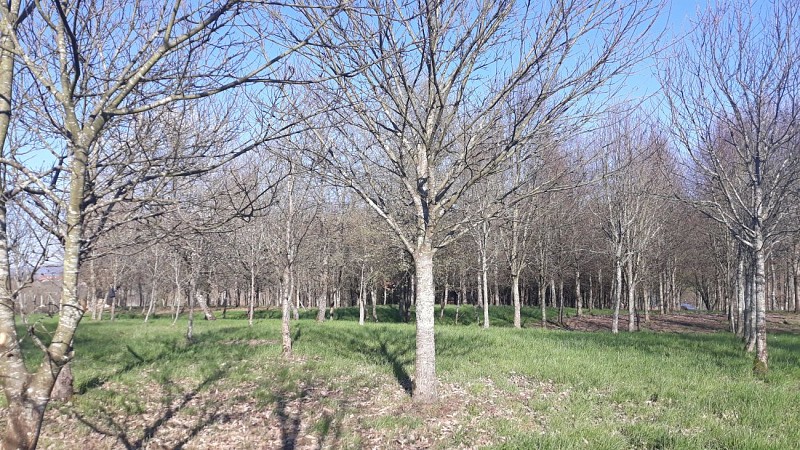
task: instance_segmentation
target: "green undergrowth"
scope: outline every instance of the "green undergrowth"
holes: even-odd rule
[[[447,305],[443,315],[439,306],[436,307],[435,316],[437,324],[446,325],[474,326],[483,324],[483,308],[472,305],[465,305],[458,308],[453,305]],[[513,327],[513,307],[507,306],[489,306],[490,322],[491,326]],[[398,305],[381,305],[376,308],[377,323],[406,323]],[[342,321],[359,321],[359,307],[347,307],[328,310],[327,318]],[[523,327],[535,327],[541,325],[541,309],[524,306],[521,310],[521,321]],[[255,310],[254,320],[281,319],[281,309],[272,308]],[[247,318],[247,311],[243,309],[217,310],[217,315],[225,319],[242,320]],[[317,309],[301,309],[298,313],[300,320],[316,320]],[[558,312],[557,308],[547,308],[547,316],[548,322],[553,323],[557,320]],[[584,308],[584,315],[611,315],[611,310],[597,310],[589,311]],[[119,317],[128,318],[142,318],[141,314],[134,312],[124,312]],[[371,306],[365,309],[365,321],[374,322]],[[565,308],[565,317],[574,317],[576,313],[575,308]],[[409,324],[415,321],[415,312],[412,306],[408,319]]]
[[[459,423],[480,418],[480,431],[462,426],[435,443],[439,448],[487,446],[499,448],[772,449],[800,448],[800,335],[774,334],[769,336],[770,370],[764,377],[754,377],[752,357],[742,351],[740,342],[729,334],[622,333],[618,335],[496,326],[484,331],[473,318],[471,326],[437,325],[437,370],[444,392],[464,392],[463,397],[447,397],[458,405],[440,405],[443,409],[460,411]],[[310,395],[310,386],[326,391],[316,400],[339,415],[326,415],[310,426],[314,433],[331,433],[335,428],[339,447],[363,447],[359,430],[342,421],[347,414],[358,416],[362,410],[345,402],[376,386],[409,392],[412,386],[415,346],[413,325],[401,323],[369,323],[362,327],[348,319],[319,323],[305,318],[292,323],[295,360],[287,363],[280,358],[280,321],[260,317],[252,328],[232,311],[214,322],[196,321],[194,342],[184,339],[185,319],[173,326],[166,316],[146,324],[137,319],[82,323],[76,336],[75,387],[78,394],[70,407],[86,423],[107,423],[113,411],[131,416],[144,413],[153,407],[145,393],[158,390],[158,402],[168,403],[204,392],[236,392],[220,402],[253,402],[260,408],[281,408],[289,401]],[[407,394],[400,396],[402,414],[389,413],[363,419],[364,426],[402,435],[430,432],[438,413],[417,412]],[[142,444],[148,430],[129,430],[131,444]],[[40,359],[32,345],[26,340],[30,366]],[[497,308],[493,323],[502,324],[507,318]],[[41,322],[52,329],[55,322],[49,318]],[[528,320],[536,320],[535,311],[530,310]],[[492,438],[481,440],[487,429]],[[502,412],[486,416],[488,409]]]

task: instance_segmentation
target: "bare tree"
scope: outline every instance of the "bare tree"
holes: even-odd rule
[[[60,139],[68,182],[66,199],[47,191],[48,186],[38,183],[36,187],[65,210],[63,233],[64,258],[62,308],[57,329],[49,346],[40,345],[45,355],[42,365],[35,373],[29,373],[21,363],[19,351],[13,350],[1,361],[5,391],[11,408],[8,432],[3,445],[9,448],[35,448],[49,393],[61,369],[72,357],[72,339],[83,314],[77,298],[78,274],[84,238],[85,207],[90,203],[86,188],[93,183],[90,172],[94,156],[103,145],[104,131],[122,116],[146,113],[176,102],[204,98],[255,80],[282,80],[290,74],[280,72],[283,59],[308,42],[302,36],[305,32],[288,33],[277,4],[272,9],[250,2],[230,0],[210,3],[148,2],[132,4],[125,2],[84,3],[31,2],[29,18],[20,24],[19,1],[1,10],[0,24],[3,58],[11,55],[25,70],[14,72],[12,62],[2,65],[4,83],[17,73],[27,92],[34,94],[26,103],[26,108],[12,111],[30,117],[40,114],[44,121],[38,123],[46,143]],[[12,314],[0,324],[5,340],[16,341]],[[274,54],[257,55],[254,50],[265,48],[263,41],[269,41]],[[218,36],[225,36],[226,46],[211,45]],[[251,139],[257,141],[263,137],[253,132]]]
[[[356,191],[386,222],[413,257],[415,268],[417,333],[414,401],[431,402],[438,398],[435,370],[433,257],[437,251],[462,235],[472,220],[456,213],[461,199],[472,187],[505,165],[512,156],[524,152],[523,158],[540,158],[537,146],[524,146],[547,135],[571,129],[586,116],[572,110],[579,102],[589,115],[598,107],[591,95],[623,73],[650,50],[646,34],[659,10],[654,2],[626,1],[554,1],[536,5],[510,1],[418,1],[407,3],[379,2],[360,4],[322,33],[319,46],[308,47],[315,68],[331,75],[346,72],[353,75],[338,79],[312,94],[332,107],[322,123],[327,132],[319,132],[318,168],[330,178]],[[509,191],[493,200],[499,202]]]
[[[800,13],[792,1],[760,3],[732,1],[709,7],[688,43],[671,58],[673,62],[662,75],[676,136],[689,157],[689,173],[697,187],[692,201],[707,214],[727,227],[746,252],[741,255],[752,261],[751,276],[757,371],[767,371],[765,261],[768,250],[783,229],[800,172],[800,161],[796,156],[800,118],[797,100],[800,91],[800,54],[796,51],[800,43]]]
[[[628,307],[628,331],[637,330],[635,300],[637,285],[644,258],[658,229],[658,210],[664,204],[665,193],[653,190],[664,177],[658,157],[659,149],[663,153],[665,142],[653,129],[644,130],[634,126],[635,119],[627,118],[620,121],[612,121],[607,128],[607,142],[599,144],[605,148],[605,156],[602,161],[600,170],[604,173],[599,192],[601,198],[598,215],[602,218],[603,229],[609,244],[609,249],[614,265],[614,292],[612,332],[618,333],[619,314],[624,294]]]

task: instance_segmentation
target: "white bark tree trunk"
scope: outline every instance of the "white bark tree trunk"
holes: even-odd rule
[[[619,331],[619,316],[622,292],[622,276],[623,270],[621,258],[617,258],[615,262],[614,296],[613,314],[612,323],[612,333],[616,335]]]
[[[419,403],[430,403],[438,400],[438,384],[435,367],[436,356],[434,330],[435,306],[435,290],[433,274],[433,260],[434,252],[429,243],[423,243],[414,254],[416,295],[416,324],[417,328],[416,339],[415,377],[414,381],[413,400]]]

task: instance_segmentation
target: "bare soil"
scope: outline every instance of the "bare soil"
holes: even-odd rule
[[[639,329],[657,332],[680,333],[710,333],[728,331],[729,327],[725,314],[719,313],[695,312],[686,312],[661,314],[657,312],[653,312],[648,323],[642,314],[639,318]],[[587,314],[580,318],[574,317],[567,319],[561,327],[568,330],[593,332],[600,331],[611,331],[612,319],[611,315],[595,315]],[[774,332],[800,334],[800,314],[794,313],[767,313],[767,332]],[[620,330],[626,330],[628,323],[627,313],[621,314],[619,324]]]

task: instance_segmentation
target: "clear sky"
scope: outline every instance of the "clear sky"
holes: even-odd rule
[[[663,31],[662,44],[663,54],[645,61],[637,67],[635,72],[626,80],[626,86],[620,94],[628,96],[632,99],[648,97],[658,93],[660,87],[656,75],[658,68],[659,60],[663,60],[671,51],[671,46],[689,33],[696,22],[699,14],[706,10],[709,4],[714,4],[712,0],[666,0],[665,9],[653,31],[657,33]],[[659,101],[655,97],[653,101]]]

